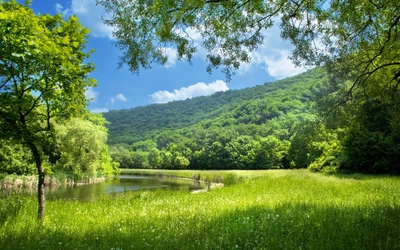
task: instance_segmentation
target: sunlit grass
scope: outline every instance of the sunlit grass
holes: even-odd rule
[[[141,191],[105,196],[102,200],[88,203],[56,201],[47,203],[47,216],[43,222],[36,222],[36,199],[27,198],[17,216],[10,216],[0,228],[0,249],[400,249],[400,179],[396,177],[366,177],[361,178],[328,176],[301,171],[243,171],[230,171],[226,173],[244,176],[238,184],[204,193],[194,194],[178,191]],[[205,175],[212,174],[208,171],[199,173]]]

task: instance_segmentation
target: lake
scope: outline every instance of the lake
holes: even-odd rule
[[[111,194],[117,192],[131,191],[145,189],[158,189],[181,190],[193,191],[208,188],[204,183],[198,181],[187,179],[166,177],[146,176],[125,175],[121,175],[115,178],[105,181],[106,182],[85,185],[68,187],[64,186],[60,186],[54,189],[46,189],[45,194],[47,200],[67,200],[90,201],[98,200],[103,194]]]

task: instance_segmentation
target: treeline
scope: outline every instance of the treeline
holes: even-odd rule
[[[237,95],[245,96],[246,101],[232,99],[231,109],[215,118],[205,119],[193,125],[189,123],[183,128],[170,129],[166,128],[142,133],[136,132],[136,138],[144,139],[130,143],[116,143],[111,145],[111,156],[124,168],[202,169],[241,169],[308,168],[313,171],[355,171],[371,173],[384,173],[399,174],[399,127],[388,114],[388,108],[378,100],[365,101],[352,105],[335,107],[336,96],[340,94],[341,88],[329,87],[327,74],[321,69],[317,68],[297,76],[251,89],[242,90],[242,94],[238,91]],[[152,115],[153,106],[148,106],[145,118],[149,124],[157,123],[151,119],[160,115]],[[185,107],[192,108],[189,100],[179,102],[182,109],[181,115],[186,114]],[[124,137],[128,140],[129,136],[122,133],[117,135],[111,134],[111,142]],[[223,98],[224,93],[220,96],[203,97],[202,100],[212,102],[216,99]],[[198,120],[194,114],[183,118],[187,120]],[[118,132],[115,126],[111,123],[110,128]],[[137,128],[132,125],[129,130],[133,131]],[[262,87],[268,90],[260,93]],[[250,97],[256,93],[256,98]]]
[[[104,125],[108,122],[103,118],[101,114],[94,114],[87,111],[85,114],[71,119],[58,119],[52,122],[55,130],[55,138],[43,144],[43,150],[47,156],[44,163],[45,171],[46,175],[50,176],[54,175],[60,178],[68,178],[77,181],[104,176],[111,176],[118,172],[118,163],[111,159],[107,142],[107,129]],[[25,144],[9,139],[0,139],[0,173],[5,174],[30,175],[35,175],[37,171],[32,153]]]

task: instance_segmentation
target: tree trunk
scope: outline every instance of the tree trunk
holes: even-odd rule
[[[44,189],[45,185],[44,180],[45,182],[45,176],[44,169],[42,164],[41,163],[38,167],[38,219],[43,219],[45,214],[45,204]]]
[[[38,194],[38,219],[42,220],[44,218],[45,212],[45,196],[44,198],[45,176],[44,169],[42,163],[42,158],[39,152],[37,146],[30,142],[28,144],[33,154],[38,172],[38,191],[37,196]]]

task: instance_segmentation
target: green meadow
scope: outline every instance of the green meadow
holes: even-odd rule
[[[195,194],[181,191],[147,190],[106,195],[97,202],[47,201],[45,220],[37,221],[37,202],[35,198],[12,196],[1,199],[0,238],[0,249],[400,249],[400,178],[388,176],[344,175],[328,175],[312,173],[305,170],[231,171],[148,171],[142,174],[160,174],[187,177],[197,176],[201,179],[217,179],[227,182],[225,187]],[[140,170],[129,171],[135,173]]]

